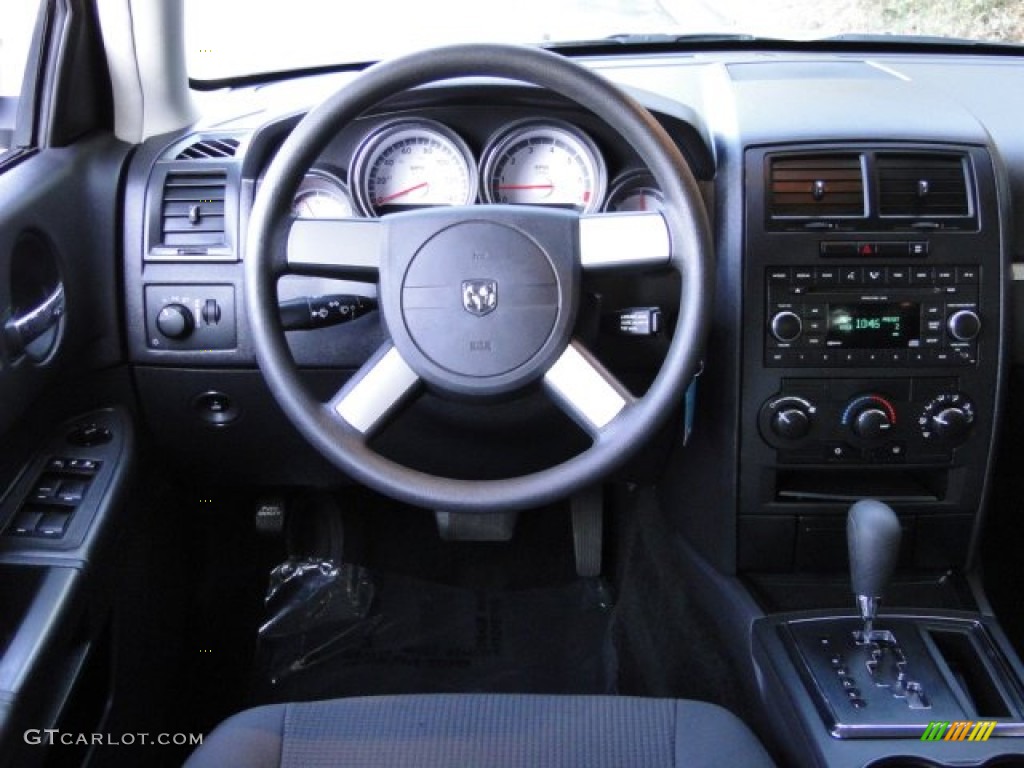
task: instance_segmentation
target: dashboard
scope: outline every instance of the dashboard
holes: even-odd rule
[[[679,146],[699,182],[716,237],[717,292],[711,339],[693,413],[693,439],[684,469],[670,480],[684,488],[712,476],[731,523],[725,526],[718,502],[694,500],[692,536],[704,553],[726,570],[787,573],[825,562],[843,545],[839,517],[850,500],[871,491],[897,505],[920,535],[905,562],[933,568],[963,562],[987,485],[1005,360],[1004,317],[1012,257],[1024,252],[1011,225],[1010,193],[1024,189],[1024,146],[1001,92],[1023,78],[1011,60],[979,57],[765,53],[598,57],[584,62],[617,82],[648,108]],[[303,113],[354,75],[339,73],[210,93],[208,116],[188,132],[148,140],[135,155],[126,188],[125,282],[129,350],[151,418],[174,425],[165,438],[207,467],[246,476],[254,458],[220,450],[228,439],[277,417],[259,382],[242,297],[247,216],[268,163]],[[633,149],[593,115],[542,89],[501,81],[467,79],[408,91],[341,127],[293,194],[294,217],[373,217],[422,206],[498,203],[559,206],[582,212],[657,210],[661,195]],[[278,285],[283,310],[308,316],[288,336],[294,358],[327,393],[384,340],[373,283],[290,276]],[[604,362],[640,392],[661,361],[678,287],[667,275],[593,278],[581,321]],[[978,71],[989,73],[990,88],[978,88]]]
[[[898,567],[928,584],[967,564],[989,494],[1011,360],[1009,307],[1023,257],[1024,105],[1006,97],[1024,89],[1024,70],[1016,58],[942,53],[768,52],[596,56],[582,60],[644,104],[679,147],[698,182],[715,240],[715,302],[704,362],[680,413],[620,475],[629,481],[658,483],[680,533],[718,573],[742,577],[765,613],[809,608],[824,593],[847,605],[848,584],[824,585],[846,556],[846,511],[857,498],[882,498],[897,512],[903,534]],[[151,138],[135,152],[125,185],[124,281],[128,347],[145,416],[168,451],[199,475],[264,483],[334,483],[338,476],[292,432],[257,372],[244,300],[245,236],[253,201],[273,157],[303,114],[356,75],[334,73],[200,94],[205,118],[185,132]],[[371,218],[423,206],[502,204],[550,205],[586,213],[658,210],[662,196],[634,149],[594,116],[546,90],[503,81],[466,78],[402,93],[338,130],[291,195],[294,218]],[[312,389],[327,398],[386,340],[373,283],[288,275],[277,286],[291,352]],[[580,448],[553,411],[529,400],[459,415],[446,402],[427,403],[413,419],[430,440],[412,444],[386,432],[380,439],[401,458],[443,475],[448,454],[468,455],[466,477],[486,479],[494,463],[483,444],[497,441],[519,457],[506,474],[551,464]],[[679,280],[664,270],[638,274],[586,275],[577,333],[617,377],[640,395],[663,360],[678,304]]]

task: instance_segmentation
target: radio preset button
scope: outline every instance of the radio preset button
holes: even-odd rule
[[[958,267],[956,271],[956,279],[958,284],[977,284],[979,281],[979,271],[977,267]]]
[[[925,284],[930,285],[934,285],[934,270],[930,267],[916,267],[911,269],[911,274],[910,276],[912,284],[920,285]]]
[[[802,269],[798,268],[793,270],[793,283],[797,286],[811,286],[814,282],[814,270],[809,268]]]
[[[818,286],[836,285],[839,281],[839,273],[837,269],[833,268],[817,268],[815,271],[815,281]]]
[[[890,267],[888,271],[888,283],[891,285],[905,285],[909,283],[909,279],[910,273],[908,268],[904,267]]]

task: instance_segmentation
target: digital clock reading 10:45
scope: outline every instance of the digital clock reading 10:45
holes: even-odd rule
[[[919,339],[920,325],[920,309],[918,304],[910,302],[873,304],[829,305],[826,345],[833,348],[879,349],[892,348],[904,348],[915,345]]]

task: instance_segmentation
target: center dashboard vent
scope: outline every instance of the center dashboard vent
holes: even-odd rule
[[[878,180],[879,214],[884,217],[906,217],[921,218],[944,217],[969,217],[971,213],[964,156],[955,154],[899,153],[877,154],[875,162]]]
[[[174,249],[180,254],[203,254],[226,245],[225,226],[225,206],[227,175],[225,171],[211,171],[202,172],[170,172],[165,176],[160,217],[160,241],[164,247]]]
[[[862,217],[866,216],[864,163],[859,153],[830,153],[826,154],[806,154],[770,157],[768,179],[768,211],[771,219],[816,219]]]
[[[190,160],[217,159],[234,157],[240,143],[238,139],[227,137],[222,138],[209,138],[201,139],[183,149],[175,156],[175,160]]]

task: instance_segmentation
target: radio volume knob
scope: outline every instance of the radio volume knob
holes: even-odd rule
[[[959,310],[952,314],[947,321],[947,327],[951,336],[958,341],[971,341],[977,337],[981,329],[981,322],[979,317],[973,310]]]
[[[799,338],[803,330],[801,318],[796,313],[787,310],[776,313],[773,317],[770,324],[770,330],[775,339],[780,342],[787,343],[792,342]]]
[[[195,321],[192,313],[186,306],[176,303],[171,303],[161,309],[156,318],[156,326],[160,333],[170,339],[179,340],[187,338],[194,331]]]

